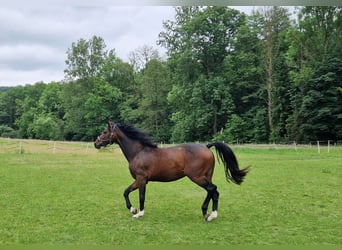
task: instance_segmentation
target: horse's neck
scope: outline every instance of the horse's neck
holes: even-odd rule
[[[130,162],[143,148],[143,147],[140,143],[133,140],[129,138],[122,133],[120,133],[120,137],[119,138],[118,143],[120,147],[128,162]]]

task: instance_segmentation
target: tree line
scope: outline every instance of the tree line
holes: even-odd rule
[[[162,59],[155,48],[145,45],[130,53],[128,63],[116,56],[114,49],[108,49],[102,37],[94,36],[88,40],[80,39],[72,44],[67,53],[65,79],[59,82],[44,83],[0,89],[0,136],[38,139],[91,141],[101,132],[109,119],[118,122],[128,122],[150,133],[157,142],[178,142],[216,140],[250,142],[332,140],[342,140],[342,28],[341,7],[327,6],[304,7],[298,8],[296,14],[291,14],[287,8],[277,6],[260,8],[249,15],[224,6],[197,7],[175,7],[175,19],[164,22],[157,43],[167,49],[167,59]]]

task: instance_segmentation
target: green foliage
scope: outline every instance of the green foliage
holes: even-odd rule
[[[63,104],[66,111],[63,118],[65,121],[65,134],[68,139],[77,140],[93,140],[103,128],[106,122],[110,119],[118,119],[120,113],[119,110],[119,105],[122,100],[122,93],[119,88],[111,85],[105,80],[101,78],[94,78],[86,80],[88,81],[87,86],[91,86],[87,91],[84,87],[84,81],[80,80],[71,83],[66,86],[63,95]]]
[[[72,47],[67,51],[67,59],[65,62],[67,66],[65,70],[66,77],[70,79],[85,79],[97,76],[101,71],[106,59],[107,54],[105,42],[102,37],[94,36],[90,40],[81,39],[76,42],[78,43],[72,43]]]
[[[43,114],[39,115],[36,115],[34,121],[29,125],[27,129],[28,137],[32,138],[41,139],[62,140],[63,140],[63,135],[62,133],[60,124],[58,124],[58,120],[51,114]]]
[[[0,93],[0,124],[2,124],[10,127],[15,128],[15,124],[16,120],[20,115],[18,111],[19,108],[17,104],[19,100],[23,99],[25,95],[24,92],[25,89],[22,87],[14,87],[16,88],[11,88],[4,92]]]
[[[147,64],[137,80],[139,97],[137,104],[137,109],[134,110],[136,114],[136,118],[141,127],[153,134],[153,138],[157,141],[169,141],[169,133],[166,132],[170,129],[169,114],[169,106],[167,102],[167,95],[170,90],[170,78],[168,69],[166,65],[158,60],[152,59]]]
[[[308,83],[308,90],[307,94],[304,98],[300,112],[303,120],[304,121],[301,128],[306,140],[317,140],[320,138],[325,138],[335,140],[342,137],[342,94],[338,89],[342,87],[342,59],[332,58],[334,59],[329,60],[315,72],[314,76]]]
[[[234,37],[238,28],[244,21],[244,16],[237,11],[226,7],[190,8],[183,7],[177,9],[177,15],[176,22],[165,23],[164,27],[166,31],[160,34],[160,42],[170,49],[170,64],[172,72],[175,78],[175,84],[179,86],[173,88],[169,95],[169,99],[174,109],[172,120],[174,124],[174,130],[172,136],[172,141],[183,141],[206,140],[210,139],[226,122],[228,115],[232,113],[234,108],[227,79],[222,73],[225,58],[233,48]],[[183,101],[180,106],[180,100],[185,100]]]
[[[0,89],[0,124],[3,136],[44,139],[93,140],[102,130],[108,120],[131,123],[150,133],[156,141],[170,142],[208,141],[214,139],[253,142],[328,140],[342,140],[341,115],[341,56],[342,52],[341,33],[341,6],[306,6],[297,9],[297,19],[292,21],[287,8],[277,6],[260,8],[248,16],[236,10],[222,6],[202,7],[198,6],[186,7],[175,7],[175,20],[165,22],[157,42],[167,49],[168,58],[164,61],[152,47],[144,46],[130,54],[130,65],[117,57],[114,49],[108,49],[102,37],[94,36],[87,40],[80,38],[67,51],[65,78],[64,82],[40,83],[28,86]]]
[[[302,8],[299,12],[299,29],[290,28],[286,38],[290,44],[287,54],[287,64],[291,66],[289,77],[292,84],[290,90],[292,114],[289,115],[287,123],[288,131],[288,136],[296,140],[303,140],[320,139],[327,137],[331,137],[341,139],[340,136],[333,135],[326,131],[332,128],[331,122],[335,122],[341,114],[339,110],[333,111],[334,118],[330,117],[331,107],[331,101],[336,101],[340,99],[337,93],[338,83],[333,83],[332,90],[334,94],[328,94],[330,81],[326,81],[325,77],[315,76],[320,70],[325,69],[321,74],[326,75],[335,74],[340,71],[339,66],[336,66],[336,60],[341,61],[341,51],[342,47],[340,41],[341,31],[341,7],[327,6],[319,6],[309,7]],[[328,68],[329,60],[335,61],[332,67]],[[339,129],[337,126],[337,134],[340,134]],[[322,85],[318,90],[317,85]],[[309,117],[310,113],[313,117]]]
[[[246,136],[246,133],[243,132],[247,130],[247,125],[245,121],[240,117],[237,115],[233,114],[226,124],[225,129],[219,132],[214,138],[214,140],[224,141],[225,143],[240,142],[245,142],[248,140]]]
[[[87,128],[86,133],[87,138],[96,138],[99,132],[103,130],[105,124],[109,118],[117,119],[119,115],[119,111],[118,106],[122,99],[122,92],[116,87],[111,86],[110,84],[102,79],[95,79],[93,88],[91,93],[88,93],[83,108],[85,112],[83,123],[83,127]]]
[[[5,125],[0,125],[0,137],[5,137],[14,138],[18,137],[18,135],[17,131],[16,131],[12,128]]]

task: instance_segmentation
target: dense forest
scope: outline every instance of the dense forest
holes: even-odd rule
[[[8,88],[0,88],[0,136],[57,140],[80,140],[91,141],[103,130],[108,120],[130,123],[150,133],[156,142],[180,142],[217,140],[247,142],[306,142],[314,140],[342,140],[342,7],[323,6],[297,8],[295,15],[282,6],[260,8],[249,15],[227,7],[198,7],[175,7],[175,19],[166,21],[156,43],[167,50],[167,58],[163,59],[153,47],[145,45],[130,53],[128,63],[116,56],[114,48],[108,49],[103,39],[95,35],[88,40],[81,38],[68,48],[65,64],[65,79],[59,82],[42,83]]]

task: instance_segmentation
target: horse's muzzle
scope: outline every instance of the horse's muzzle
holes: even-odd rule
[[[100,149],[101,147],[101,145],[96,143],[95,141],[94,146],[96,149]]]

